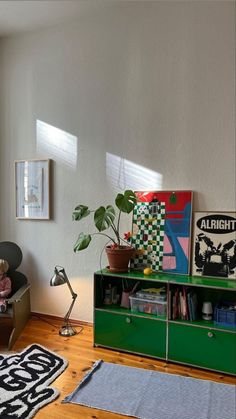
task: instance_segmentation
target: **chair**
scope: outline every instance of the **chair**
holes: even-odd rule
[[[9,265],[9,270],[7,274],[11,280],[12,284],[12,291],[10,295],[7,299],[7,311],[4,313],[0,313],[0,324],[3,319],[10,319],[11,326],[11,330],[10,335],[8,341],[8,350],[10,350],[18,338],[21,332],[25,326],[30,316],[30,286],[25,275],[22,273],[15,270],[21,265],[22,258],[22,254],[21,250],[18,245],[12,242],[4,241],[6,242],[0,242],[0,259],[6,259]]]

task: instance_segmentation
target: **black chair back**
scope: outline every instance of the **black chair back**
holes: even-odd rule
[[[23,273],[16,271],[16,270],[19,266],[21,264],[22,258],[22,252],[20,248],[17,244],[7,241],[3,241],[5,242],[0,242],[0,259],[3,259],[7,261],[9,265],[9,270],[7,274],[11,280],[12,284],[12,290],[11,295],[7,297],[9,298],[24,285],[27,284],[27,279]]]
[[[28,283],[26,276],[22,273],[17,271],[10,271],[9,269],[8,274],[8,275],[11,280],[12,289],[11,294],[6,298],[9,298],[24,285]]]

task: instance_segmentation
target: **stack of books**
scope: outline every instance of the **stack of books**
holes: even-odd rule
[[[197,296],[196,292],[192,289],[188,287],[182,286],[175,289],[170,290],[169,299],[170,297],[170,306],[169,304],[170,309],[169,318],[173,320],[177,320],[177,319],[193,321],[197,320]]]

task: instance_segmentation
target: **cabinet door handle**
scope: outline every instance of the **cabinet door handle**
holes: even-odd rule
[[[131,322],[131,318],[130,317],[126,317],[126,323],[130,324]]]
[[[213,338],[214,337],[214,333],[209,331],[207,335],[208,335],[209,338]]]

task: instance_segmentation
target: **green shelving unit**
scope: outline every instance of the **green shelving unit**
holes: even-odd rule
[[[131,271],[124,274],[115,274],[106,269],[94,273],[94,345],[159,358],[164,360],[212,370],[229,374],[236,375],[236,327],[230,326],[217,325],[212,321],[202,320],[200,311],[203,301],[211,301],[214,305],[221,301],[229,301],[236,303],[236,281],[224,279],[166,274],[153,274],[145,277],[141,272]],[[132,312],[131,309],[120,307],[120,304],[104,304],[105,289],[110,285],[115,288],[118,295],[122,294],[122,284],[124,280],[129,283],[131,288],[138,282],[138,289],[165,287],[167,295],[167,316],[137,312]],[[189,290],[193,290],[197,295],[199,309],[197,318],[193,321],[172,318],[170,296],[176,288],[185,287]]]

